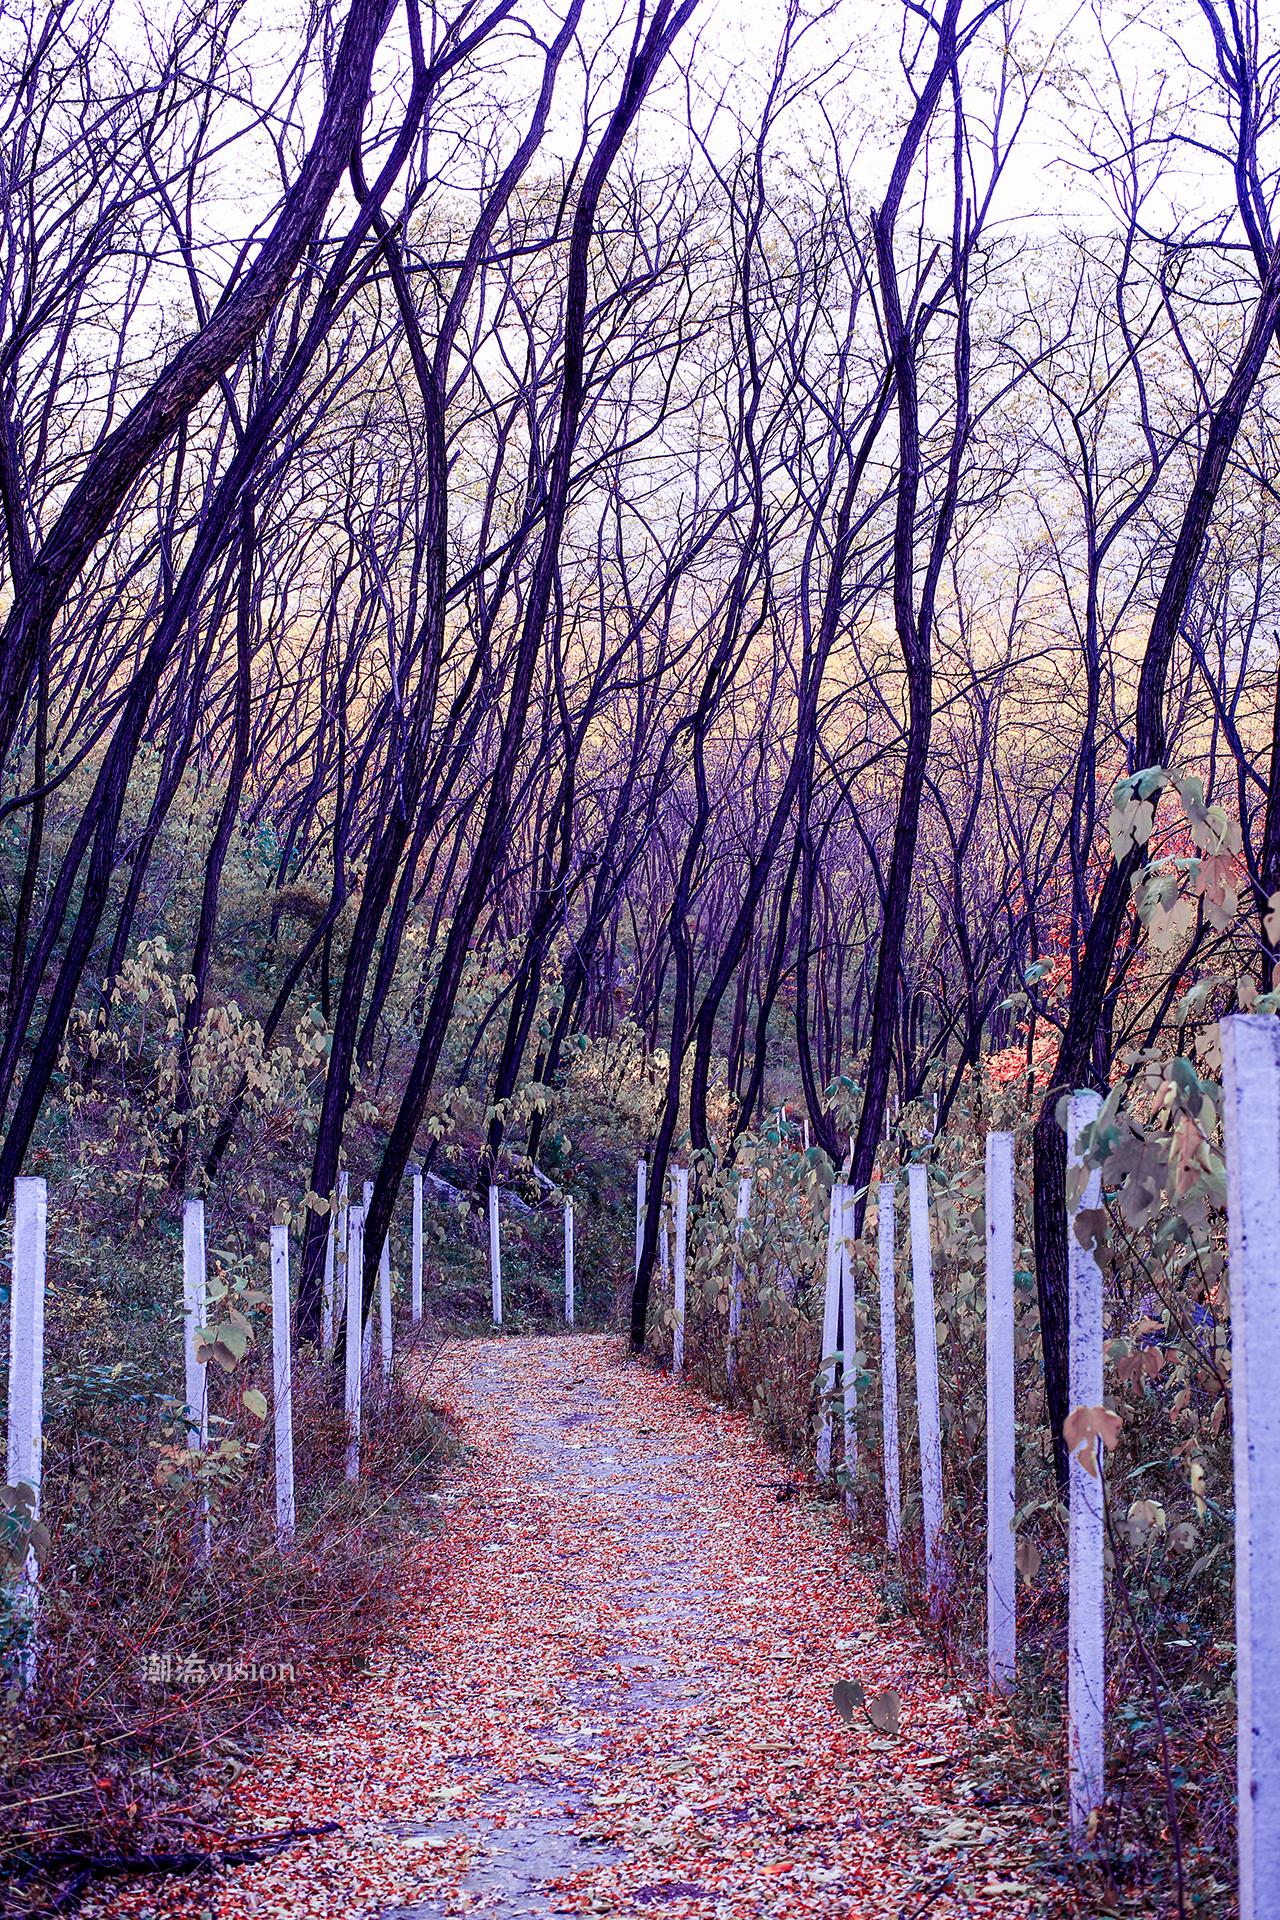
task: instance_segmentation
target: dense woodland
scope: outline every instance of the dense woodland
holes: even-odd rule
[[[871,1246],[876,1177],[913,1156],[933,1167],[955,1364],[945,1379],[949,1507],[961,1544],[981,1498],[978,1259],[983,1128],[1018,1131],[1028,1557],[1035,1726],[1053,1739],[1067,1383],[1065,1090],[1091,1084],[1110,1096],[1091,1153],[1108,1186],[1113,1384],[1128,1421],[1116,1469],[1114,1563],[1129,1570],[1127,1761],[1106,1874],[1214,1912],[1230,1878],[1230,1406],[1217,1118],[1220,1013],[1280,1005],[1280,502],[1276,410],[1280,316],[1280,41],[1257,0],[1072,11],[987,0],[769,7],[730,22],[720,0],[335,1],[290,18],[234,0],[53,0],[10,7],[0,28],[0,1210],[18,1173],[45,1172],[65,1196],[56,1331],[72,1432],[90,1400],[161,1373],[178,1199],[205,1191],[235,1278],[281,1202],[300,1230],[299,1338],[316,1343],[330,1203],[342,1167],[371,1180],[364,1297],[414,1164],[482,1204],[494,1182],[530,1208],[521,1310],[534,1325],[556,1296],[537,1206],[548,1187],[592,1200],[583,1258],[594,1313],[661,1357],[671,1338],[661,1254],[670,1168],[694,1169],[703,1385],[727,1392],[719,1349],[737,1170],[763,1172],[777,1198],[747,1251],[755,1292],[739,1394],[797,1454],[811,1444],[822,1199],[843,1165]],[[441,1223],[432,1274],[440,1323],[484,1315],[479,1232]],[[72,1462],[54,1552],[96,1554],[88,1484]],[[628,1209],[636,1152],[649,1160],[648,1203],[634,1287]],[[964,1660],[976,1601],[961,1579],[948,1644]]]

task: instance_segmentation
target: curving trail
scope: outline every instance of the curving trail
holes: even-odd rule
[[[781,1468],[745,1422],[626,1362],[614,1340],[568,1337],[466,1342],[447,1348],[426,1389],[456,1411],[469,1452],[446,1499],[449,1517],[407,1572],[400,1629],[342,1712],[280,1733],[238,1787],[235,1813],[249,1831],[338,1820],[338,1833],[289,1845],[267,1863],[225,1871],[214,1884],[153,1886],[116,1900],[114,1912],[241,1916],[515,1916],[661,1914],[677,1920],[747,1915],[999,1919],[1059,1910],[1034,1877],[1035,1854],[1048,1843],[1029,1814],[1001,1807],[990,1762],[1008,1727],[948,1682],[909,1625],[883,1622],[871,1581],[851,1566],[844,1529],[821,1502],[777,1500]],[[904,1702],[899,1736],[843,1725],[830,1704],[833,1681],[857,1677],[869,1697],[893,1686]]]

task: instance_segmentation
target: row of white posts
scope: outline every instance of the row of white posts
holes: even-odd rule
[[[491,1184],[488,1191],[488,1266],[491,1296],[491,1317],[495,1330],[500,1330],[503,1324],[503,1287],[500,1201],[497,1184]],[[563,1211],[564,1303],[564,1320],[567,1327],[575,1326],[575,1226],[572,1198],[566,1198]]]
[[[663,1209],[659,1248],[664,1283],[672,1269],[671,1227],[674,1231],[674,1265],[676,1300],[675,1373],[681,1373],[683,1362],[683,1325],[686,1291],[688,1170],[672,1169],[672,1205]],[[488,1270],[490,1282],[492,1324],[498,1330],[503,1326],[503,1281],[500,1198],[497,1184],[490,1185],[488,1195]],[[567,1197],[564,1203],[564,1318],[566,1326],[575,1326],[575,1227],[573,1201]],[[641,1158],[636,1164],[634,1274],[638,1276],[642,1254],[647,1194],[647,1162]],[[730,1317],[731,1350],[736,1361],[736,1345],[741,1323],[742,1297],[742,1270],[735,1262],[733,1300]],[[743,1179],[739,1191],[738,1237],[748,1216],[751,1182]]]
[[[1238,1723],[1239,1884],[1241,1920],[1272,1920],[1280,1910],[1280,1392],[1280,1019],[1239,1014],[1222,1021],[1232,1347]],[[998,1131],[987,1136],[985,1182],[987,1305],[987,1674],[993,1694],[1011,1689],[1016,1665],[1014,1318],[1014,1140]],[[1102,1460],[1095,1475],[1075,1453],[1070,1460],[1068,1730],[1070,1823],[1074,1840],[1083,1843],[1105,1798],[1105,1544]],[[907,1174],[926,1580],[936,1604],[946,1590],[937,1345],[926,1168],[913,1164]],[[854,1293],[850,1261],[853,1192],[837,1183],[832,1195],[825,1278],[818,1469],[830,1473],[841,1327],[850,1365],[841,1384],[845,1456],[851,1475],[856,1459]],[[1075,1235],[1076,1215],[1101,1204],[1101,1179],[1095,1171],[1069,1209],[1069,1395],[1072,1408],[1103,1405],[1103,1277],[1097,1258]],[[884,1181],[877,1192],[885,1514],[888,1545],[900,1549],[902,1508],[896,1351],[894,1186]],[[683,1370],[686,1299],[688,1172],[676,1167],[671,1176],[675,1234],[673,1374]],[[1078,1167],[1077,1142],[1102,1105],[1096,1092],[1075,1093],[1068,1112],[1068,1163]],[[725,1371],[735,1378],[741,1322],[742,1272],[735,1256]],[[750,1181],[739,1184],[734,1250],[750,1210]],[[637,1177],[637,1260],[645,1175]]]
[[[8,1411],[8,1479],[13,1486],[26,1485],[33,1495],[32,1518],[38,1518],[41,1477],[44,1360],[43,1348],[47,1228],[47,1190],[44,1178],[15,1180]],[[349,1206],[346,1172],[339,1176],[337,1203],[331,1216],[322,1295],[322,1338],[326,1357],[333,1348],[336,1284],[341,1282],[346,1313],[345,1407],[347,1418],[346,1475],[353,1480],[359,1475],[362,1385],[369,1358],[367,1338],[362,1337],[362,1277],[364,1218],[371,1189],[366,1185],[364,1206]],[[282,1551],[292,1546],[296,1531],[293,1431],[292,1335],[288,1228],[278,1223],[269,1230],[276,1537]],[[208,1449],[207,1361],[200,1358],[200,1339],[208,1314],[204,1200],[193,1196],[183,1207],[183,1320],[184,1388],[188,1448],[197,1456]],[[14,1662],[18,1685],[28,1687],[35,1679],[38,1569],[30,1554],[14,1596],[19,1642]],[[412,1173],[411,1314],[415,1326],[422,1318],[423,1222],[421,1172]],[[389,1376],[392,1358],[391,1278],[389,1248],[384,1242],[380,1264],[379,1293],[382,1372]],[[208,1564],[211,1544],[208,1499],[201,1494],[196,1507],[193,1555],[198,1566]]]
[[[1239,1014],[1222,1021],[1232,1340],[1236,1569],[1240,1895],[1241,1920],[1265,1920],[1280,1910],[1280,1399],[1274,1387],[1280,1376],[1280,1019]],[[1013,1321],[1013,1136],[989,1134],[986,1159],[988,1460],[987,1595],[988,1679],[993,1692],[1011,1685],[1015,1664]],[[1070,1485],[1068,1727],[1072,1829],[1081,1837],[1104,1796],[1104,1542],[1101,1480],[1072,1457]],[[8,1479],[29,1488],[38,1518],[41,1476],[47,1197],[43,1178],[15,1181],[8,1416]],[[907,1169],[926,1571],[931,1592],[940,1598],[948,1576],[944,1550],[936,1330],[928,1223],[927,1170]],[[343,1180],[331,1225],[332,1259],[326,1262],[327,1338],[332,1339],[335,1276],[345,1268],[347,1474],[358,1477],[363,1364],[361,1326],[364,1208],[349,1205]],[[1070,1303],[1070,1397],[1073,1407],[1102,1405],[1102,1276],[1096,1259],[1075,1237],[1074,1212],[1100,1203],[1095,1173],[1068,1219]],[[890,1547],[900,1545],[901,1508],[894,1291],[895,1190],[887,1181],[879,1187],[879,1269],[886,1522]],[[275,1226],[271,1235],[277,1534],[286,1547],[294,1531],[288,1230]],[[851,1353],[855,1305],[848,1253],[851,1195],[839,1185],[833,1190],[824,1300],[824,1398],[819,1439],[829,1470],[835,1360],[841,1317]],[[206,1312],[203,1202],[191,1200],[184,1211],[184,1314],[189,1444],[203,1448],[208,1434],[205,1371],[194,1345]],[[673,1169],[675,1323],[672,1371],[682,1372],[686,1302],[688,1173]],[[30,1555],[14,1598],[21,1642],[14,1662],[20,1685],[35,1679],[37,1567]],[[413,1201],[413,1318],[421,1318],[422,1177],[415,1171]],[[1079,1093],[1069,1104],[1069,1153],[1100,1105],[1097,1094]],[[496,1325],[502,1322],[496,1189],[491,1189],[490,1240]],[[566,1322],[573,1320],[573,1223],[571,1204],[565,1214]],[[843,1403],[846,1450],[857,1442],[850,1370]],[[384,1365],[389,1352],[390,1316],[380,1268]],[[197,1517],[196,1555],[208,1554],[207,1512]],[[737,1235],[747,1217],[751,1188],[739,1188]],[[637,1172],[637,1219],[641,1219],[645,1174]]]
[[[9,1483],[32,1489],[32,1519],[39,1517],[44,1369],[43,1348],[48,1192],[42,1178],[20,1178],[15,1182],[7,1462]],[[325,1358],[332,1354],[341,1300],[345,1325],[344,1404],[346,1423],[345,1476],[353,1481],[359,1478],[364,1384],[372,1359],[373,1316],[363,1314],[364,1230],[373,1185],[365,1182],[361,1204],[351,1204],[348,1173],[339,1172],[327,1238],[321,1300],[321,1339]],[[288,1227],[277,1223],[270,1229],[270,1267],[276,1535],[281,1551],[292,1547],[297,1525],[294,1475],[291,1294]],[[192,1196],[183,1207],[183,1350],[188,1449],[197,1456],[209,1448],[207,1361],[200,1358],[200,1336],[209,1317],[204,1200]],[[38,1567],[30,1554],[16,1594],[20,1644],[14,1661],[20,1686],[35,1681]],[[423,1314],[423,1178],[417,1167],[411,1173],[411,1320],[417,1326]],[[384,1240],[379,1263],[378,1310],[381,1374],[390,1377],[393,1355],[390,1247]],[[502,1287],[497,1188],[489,1193],[490,1256],[494,1322],[502,1325]],[[564,1209],[565,1321],[574,1325],[574,1217],[572,1201]],[[197,1565],[208,1564],[212,1535],[207,1497],[199,1496],[192,1552]]]
[[[991,1692],[1006,1692],[1013,1684],[1016,1659],[1014,1332],[1014,1139],[1008,1132],[987,1136],[985,1204],[987,1241],[987,1670]],[[1069,1721],[1072,1826],[1079,1836],[1103,1798],[1104,1646],[1101,1482],[1073,1458],[1071,1470]],[[920,1163],[907,1168],[916,1386],[926,1584],[934,1607],[940,1606],[949,1580],[945,1541],[936,1313],[929,1227],[928,1171]],[[850,1255],[855,1197],[853,1188],[838,1182],[832,1189],[826,1254],[816,1466],[821,1479],[832,1475],[837,1398],[840,1403],[846,1507],[853,1513],[857,1452],[855,1276]],[[902,1511],[895,1285],[895,1190],[891,1180],[878,1185],[878,1255],[885,1522],[888,1548],[900,1552]],[[1074,1218],[1068,1223],[1071,1282],[1071,1405],[1099,1406],[1102,1401],[1102,1291],[1099,1264],[1075,1239]],[[671,1174],[675,1232],[673,1375],[682,1375],[687,1294],[688,1170],[676,1167]],[[742,1233],[749,1216],[752,1182],[744,1176],[738,1186],[725,1370],[731,1387],[736,1379],[743,1304]],[[1069,1125],[1072,1146],[1101,1105],[1098,1095],[1085,1092],[1072,1101]],[[644,1161],[638,1167],[636,1196],[638,1268],[646,1190]],[[1078,1205],[1099,1204],[1096,1174]]]
[[[347,1433],[345,1477],[354,1482],[359,1476],[364,1381],[372,1362],[373,1317],[363,1314],[364,1228],[373,1185],[365,1181],[361,1205],[350,1205],[348,1175],[344,1170],[339,1177],[327,1238],[322,1294],[322,1348],[326,1360],[333,1350],[339,1292],[345,1309],[344,1404]],[[296,1530],[294,1481],[291,1302],[288,1227],[277,1222],[270,1231],[276,1535],[282,1551],[292,1546]],[[208,1439],[206,1366],[197,1356],[197,1340],[207,1314],[203,1199],[189,1198],[184,1204],[184,1337],[187,1409],[191,1417],[188,1446],[203,1451]],[[389,1237],[380,1250],[378,1300],[380,1366],[382,1381],[390,1380],[393,1361],[392,1281]],[[411,1321],[416,1326],[422,1321],[423,1207],[421,1170],[412,1170],[411,1259]],[[207,1509],[196,1556],[207,1562],[209,1550]]]
[[[987,1571],[988,1679],[992,1692],[1007,1691],[1014,1681],[1016,1637],[1014,1347],[1014,1141],[1009,1133],[991,1133],[986,1152],[987,1306]],[[919,1163],[907,1169],[922,1510],[926,1581],[933,1602],[940,1605],[949,1577],[945,1548],[937,1330],[929,1228],[928,1172]],[[846,1507],[853,1512],[857,1461],[856,1334],[855,1280],[851,1256],[855,1197],[853,1188],[837,1182],[832,1190],[826,1251],[816,1468],[821,1479],[832,1475],[837,1398],[840,1403]],[[1073,1465],[1073,1501],[1088,1517],[1073,1527],[1073,1727],[1073,1779],[1079,1774],[1082,1818],[1101,1801],[1101,1685],[1100,1586],[1083,1567],[1102,1569],[1101,1541],[1086,1529],[1100,1518],[1096,1479]],[[890,1551],[900,1552],[902,1500],[895,1288],[895,1189],[890,1180],[878,1185],[878,1253],[885,1532]],[[1101,1273],[1071,1233],[1073,1291],[1072,1404],[1101,1404]],[[676,1167],[671,1174],[675,1234],[673,1376],[682,1375],[687,1297],[688,1169]],[[731,1387],[736,1377],[743,1307],[742,1233],[749,1216],[752,1184],[745,1176],[738,1185],[725,1371]],[[1070,1119],[1073,1141],[1097,1109],[1098,1097],[1078,1095]],[[637,1176],[637,1262],[645,1201],[644,1162]],[[1075,1357],[1087,1347],[1095,1356],[1096,1380],[1086,1377]]]

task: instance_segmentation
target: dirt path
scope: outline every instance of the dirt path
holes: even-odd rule
[[[952,1690],[908,1627],[883,1620],[871,1585],[851,1567],[843,1529],[829,1507],[776,1497],[782,1471],[742,1419],[706,1409],[695,1397],[626,1363],[610,1341],[567,1338],[473,1342],[448,1350],[427,1391],[456,1408],[469,1449],[442,1530],[410,1572],[401,1627],[341,1717],[280,1735],[238,1789],[236,1815],[252,1831],[335,1819],[340,1830],[204,1884],[131,1898],[130,1910],[220,1916],[314,1914],[430,1920],[449,1915],[660,1914],[683,1920],[728,1916],[1022,1916],[1049,1910],[1027,1878],[1038,1836],[1033,1822],[1000,1808],[986,1758],[999,1734],[979,1703]],[[890,1686],[903,1695],[901,1734],[842,1724],[831,1707],[832,1682],[857,1677],[869,1697]]]

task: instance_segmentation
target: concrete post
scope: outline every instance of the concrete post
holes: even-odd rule
[[[412,1174],[411,1260],[411,1321],[414,1326],[420,1325],[423,1317],[423,1179],[421,1167],[414,1167]]]
[[[204,1452],[208,1441],[207,1364],[197,1358],[197,1336],[205,1324],[207,1312],[207,1291],[204,1200],[191,1196],[184,1201],[183,1218],[184,1356],[184,1386],[188,1419],[187,1445],[192,1452]],[[197,1566],[208,1565],[211,1550],[210,1521],[207,1495],[202,1493],[198,1499],[195,1532],[194,1556]]]
[[[943,1538],[943,1492],[936,1317],[929,1228],[928,1169],[917,1163],[908,1168],[908,1180],[913,1296],[913,1317],[919,1432],[926,1578],[933,1606],[938,1606],[948,1579]]]
[[[844,1187],[836,1182],[831,1192],[824,1284],[824,1305],[821,1350],[821,1364],[818,1382],[819,1406],[815,1458],[817,1476],[824,1480],[830,1477],[832,1466],[832,1445],[833,1425],[832,1396],[835,1384],[835,1358],[839,1337],[839,1323]]]
[[[683,1371],[687,1284],[688,1169],[680,1167],[673,1170],[675,1197],[674,1278],[673,1376],[679,1378]]]
[[[503,1321],[503,1302],[498,1188],[492,1180],[488,1190],[489,1263],[491,1286],[491,1303],[492,1319],[495,1329],[500,1329]]]
[[[1073,1454],[1070,1465],[1068,1684],[1068,1748],[1071,1833],[1077,1844],[1086,1840],[1090,1814],[1103,1804],[1105,1793],[1104,1754],[1105,1677],[1104,1518],[1101,1470],[1092,1475]],[[1079,1210],[1101,1205],[1101,1177],[1094,1171],[1076,1203],[1068,1202],[1067,1235],[1069,1270],[1069,1397],[1071,1408],[1101,1406],[1103,1398],[1103,1319],[1102,1274],[1096,1258],[1076,1237],[1075,1220]],[[1068,1167],[1080,1166],[1076,1143],[1083,1128],[1094,1120],[1102,1104],[1099,1094],[1084,1089],[1071,1095],[1068,1111]]]
[[[572,1199],[567,1199],[564,1208],[564,1278],[565,1290],[564,1301],[566,1326],[573,1327],[575,1323],[575,1288],[574,1267],[575,1259],[574,1236],[574,1212]]]
[[[882,1388],[883,1456],[887,1546],[893,1554],[899,1553],[901,1545],[901,1475],[895,1291],[895,1203],[893,1182],[885,1181],[879,1184],[878,1259]]]
[[[294,1477],[291,1321],[288,1227],[273,1223],[270,1233],[273,1363],[273,1406],[277,1544],[285,1552],[294,1544],[296,1528]]]
[[[31,1488],[33,1521],[39,1519],[42,1470],[42,1440],[47,1229],[47,1187],[43,1177],[21,1177],[15,1180],[10,1335],[7,1470],[9,1484]],[[14,1613],[20,1624],[14,1661],[15,1677],[22,1692],[33,1686],[37,1675],[38,1569],[34,1554],[29,1553],[14,1597]]]
[[[345,1325],[345,1410],[347,1429],[345,1476],[350,1482],[359,1479],[362,1412],[363,1361],[362,1290],[364,1212],[362,1207],[351,1207],[348,1213],[347,1281]]]
[[[741,1177],[738,1184],[736,1211],[734,1247],[728,1319],[728,1336],[726,1350],[726,1373],[728,1385],[731,1391],[736,1387],[742,1317],[744,1280],[741,1262],[741,1243],[743,1231],[749,1215],[752,1183],[750,1177]]]
[[[985,1179],[986,1267],[987,1600],[986,1605],[988,1687],[992,1693],[1005,1693],[1013,1687],[1016,1665],[1016,1545],[1014,1531],[1016,1508],[1014,1371],[1014,1138],[1010,1132],[992,1132],[987,1134]]]
[[[1228,1185],[1228,1236],[1231,1300],[1239,1810],[1239,1905],[1241,1920],[1268,1920],[1280,1910],[1280,1577],[1280,1402],[1275,1391],[1280,1371],[1280,1031],[1274,1016],[1231,1016],[1221,1021],[1224,1061],[1224,1135]]]

